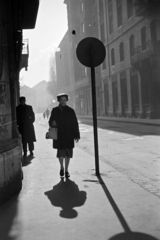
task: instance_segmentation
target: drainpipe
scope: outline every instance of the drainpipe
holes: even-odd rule
[[[104,94],[104,90],[103,81],[101,75],[102,70],[102,66],[99,66],[100,70],[99,77],[100,75],[101,85],[101,89],[100,93],[102,96],[102,110],[104,114],[105,110],[104,112],[105,108]],[[100,24],[100,19],[99,15],[100,15],[99,5],[99,1],[103,1],[103,7],[104,5],[104,0],[97,0],[97,9],[98,23],[98,36],[101,41],[101,37]],[[97,104],[98,109],[100,104],[98,103],[97,103]],[[97,84],[95,85],[96,87],[96,91],[97,89]],[[104,21],[105,23],[105,18]]]
[[[106,9],[105,7],[106,11],[105,10],[106,17],[106,21],[107,19],[106,24],[106,36],[107,42],[106,47],[108,51],[107,58],[108,56],[108,67],[109,79],[111,82],[111,75],[110,60],[110,56],[109,41],[109,35],[108,24],[109,20],[108,22],[108,16],[107,18],[108,14],[107,15],[108,11],[108,1],[104,2],[106,3]],[[108,87],[108,93],[109,91],[109,85]],[[112,101],[112,105],[113,107],[113,103]]]

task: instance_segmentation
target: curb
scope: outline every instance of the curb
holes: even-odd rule
[[[97,120],[100,121],[107,121],[118,122],[129,123],[142,124],[149,125],[160,126],[160,119],[141,119],[133,118],[135,119],[129,118],[121,118],[105,117],[97,117]],[[92,116],[87,116],[77,115],[78,119],[81,120],[85,120],[92,121]]]

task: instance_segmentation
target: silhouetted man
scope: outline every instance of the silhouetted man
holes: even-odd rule
[[[48,119],[50,112],[47,107],[46,113],[47,119]]]
[[[18,128],[20,133],[22,137],[22,141],[24,156],[27,156],[27,144],[28,144],[30,155],[33,155],[34,146],[34,142],[36,141],[35,133],[33,124],[35,120],[35,115],[33,111],[32,106],[26,104],[26,100],[25,97],[20,97],[19,100],[20,104],[16,107],[17,121]]]

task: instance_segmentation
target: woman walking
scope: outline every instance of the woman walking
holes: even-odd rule
[[[52,127],[57,127],[58,131],[58,135],[57,140],[53,140],[53,148],[57,149],[57,158],[59,159],[60,165],[60,176],[62,177],[65,175],[66,178],[70,177],[68,170],[70,160],[73,156],[74,141],[78,142],[80,138],[79,128],[77,118],[74,111],[71,107],[67,106],[68,96],[68,95],[64,93],[57,95],[57,99],[60,105],[52,109],[51,115],[49,121],[49,126]],[[65,160],[65,168],[64,165],[64,158]]]

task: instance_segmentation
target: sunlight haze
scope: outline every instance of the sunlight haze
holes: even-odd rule
[[[23,68],[20,73],[20,77],[23,78],[23,84],[28,85],[26,86],[32,87],[42,80],[49,81],[49,59],[51,52],[55,50],[58,46],[64,35],[67,30],[67,11],[66,6],[63,2],[65,0],[41,0],[38,13],[36,25],[35,29],[23,31],[23,39],[29,38],[29,56],[28,71],[26,71]]]

